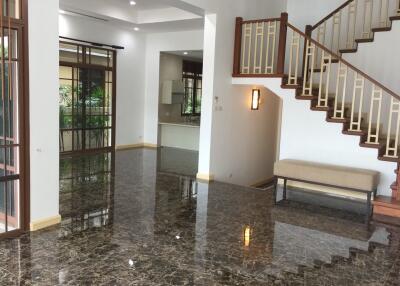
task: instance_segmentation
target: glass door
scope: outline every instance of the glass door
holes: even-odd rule
[[[113,149],[114,143],[114,119],[113,114],[114,100],[113,91],[114,71],[111,63],[114,57],[114,51],[102,50],[63,43],[60,44],[60,86],[59,90],[60,110],[60,150],[61,154],[77,154],[95,151],[109,151]]]

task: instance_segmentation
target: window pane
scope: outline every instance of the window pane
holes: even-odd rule
[[[82,56],[82,50],[81,48],[77,46],[72,44],[60,43],[59,52],[59,60],[62,62],[67,62],[76,63],[81,62]]]
[[[10,16],[11,18],[20,19],[21,17],[21,13],[20,0],[2,0],[3,2],[3,16]]]

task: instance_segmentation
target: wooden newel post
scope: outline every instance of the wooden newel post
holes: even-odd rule
[[[303,74],[303,80],[307,82],[308,72],[305,71],[305,66],[307,50],[307,38],[312,38],[312,34],[313,28],[311,25],[307,25],[305,29],[305,34],[307,37],[304,42],[304,49],[303,62],[303,66],[302,70]]]
[[[243,18],[239,17],[236,18],[235,33],[234,51],[233,70],[233,75],[239,75],[240,73],[241,50],[242,36],[242,28]]]
[[[279,42],[278,51],[277,73],[277,74],[282,75],[284,74],[285,63],[286,45],[287,32],[288,14],[286,13],[281,13],[280,26]]]

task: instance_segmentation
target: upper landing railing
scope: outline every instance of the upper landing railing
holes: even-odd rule
[[[349,0],[333,11],[313,26],[308,26],[306,30],[306,35],[311,36],[323,45],[336,53],[352,52],[357,48],[357,43],[364,42],[370,42],[374,40],[373,32],[387,30],[391,28],[391,18],[400,16],[400,0]]]
[[[382,160],[397,161],[399,157],[400,101],[400,96],[342,58],[340,54],[334,52],[288,23],[288,15],[284,13],[279,18],[245,21],[241,18],[236,18],[236,29],[233,73],[233,77],[281,77],[285,86],[297,89],[299,97],[312,99],[315,103],[315,109],[328,111],[330,120],[334,122],[340,122],[345,124],[344,132],[348,134],[360,135],[364,146],[379,149],[379,154]]]

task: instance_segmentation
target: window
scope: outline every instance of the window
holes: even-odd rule
[[[185,92],[184,97],[184,101],[182,105],[182,115],[187,116],[199,116],[201,113],[201,108],[202,86],[202,63],[196,62],[187,61],[183,61],[183,73],[182,75],[184,84]]]

